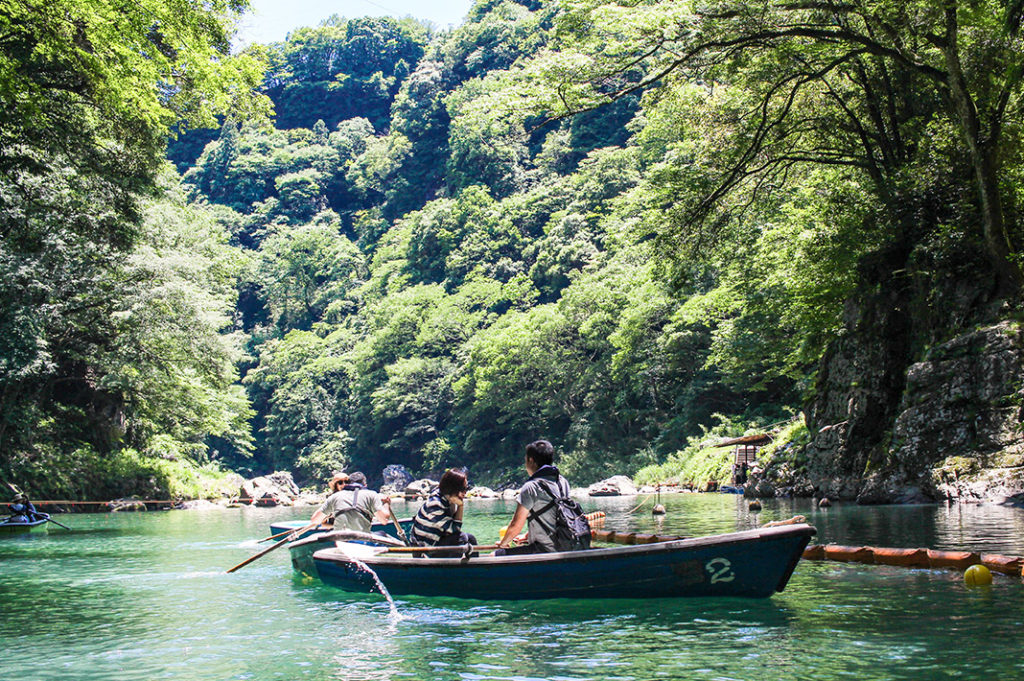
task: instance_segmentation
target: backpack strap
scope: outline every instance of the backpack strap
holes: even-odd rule
[[[337,509],[335,513],[332,517],[337,517],[338,514],[354,511],[360,514],[372,522],[373,518],[372,514],[368,513],[365,509],[356,506],[359,494],[361,488],[357,487],[352,489],[353,493],[353,497],[346,508]]]
[[[557,501],[560,497],[556,495],[555,491],[561,492],[559,484],[555,483],[554,491],[546,485],[540,484],[541,489],[545,490],[551,497],[551,501],[546,504],[543,508],[538,511],[531,510],[528,516],[528,520],[532,522],[536,521],[547,534],[552,535],[554,528],[549,526],[539,517],[556,505]],[[543,483],[547,481],[537,478],[538,483]]]

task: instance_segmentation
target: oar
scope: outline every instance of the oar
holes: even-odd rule
[[[281,538],[292,533],[296,531],[297,527],[296,529],[290,529],[267,537],[259,540],[257,543],[261,543],[263,542]]]
[[[231,573],[267,554],[271,552],[290,541],[290,536],[284,538],[267,548],[226,571],[227,573]],[[312,523],[302,528],[292,531],[292,533],[301,534],[310,529],[315,527],[320,524],[318,523]]]
[[[47,515],[47,521],[55,524],[62,528],[63,528],[70,531],[72,528],[68,527],[57,521],[53,519],[52,518],[51,516]]]
[[[461,549],[465,549],[467,545],[449,545],[445,546],[421,546],[389,547],[380,553],[428,553],[446,551],[456,551]],[[471,551],[490,550],[498,549],[499,544],[492,544],[490,545],[483,545],[477,546],[469,545]]]
[[[409,540],[396,517],[389,503],[388,505],[390,517],[395,527],[399,537],[404,543],[409,544]]]

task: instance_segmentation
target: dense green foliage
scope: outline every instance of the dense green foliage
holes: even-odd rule
[[[132,466],[111,464],[107,475],[94,464],[131,447],[146,458],[202,460],[212,436],[241,452],[251,450],[246,397],[235,384],[236,341],[222,333],[229,324],[241,254],[228,247],[222,226],[200,209],[188,207],[170,182],[160,180],[164,139],[171,124],[207,126],[229,109],[242,116],[266,114],[266,99],[251,95],[262,70],[256,56],[227,56],[230,19],[244,5],[235,2],[179,3],[145,0],[124,7],[102,0],[45,3],[4,2],[0,22],[0,325],[0,388],[3,410],[0,420],[0,476],[37,493],[116,494],[120,489]]]
[[[1019,293],[1022,56],[1019,12],[998,3],[853,2],[820,3],[563,0],[559,2],[480,0],[463,26],[437,36],[411,20],[331,18],[278,44],[215,63],[209,59],[222,7],[184,14],[180,50],[162,50],[161,32],[102,36],[146,68],[121,86],[114,71],[1,42],[0,89],[4,101],[3,204],[3,446],[15,455],[1,472],[21,478],[67,449],[138,460],[216,461],[246,473],[291,468],[308,484],[344,466],[376,474],[397,462],[422,475],[465,464],[476,482],[503,484],[519,476],[522,447],[539,436],[555,442],[563,469],[577,484],[642,469],[641,479],[724,479],[728,455],[700,453],[703,440],[776,423],[800,410],[828,344],[842,334],[844,303],[913,281],[952,291],[961,281],[992,280],[1005,300]],[[208,126],[206,148],[171,153],[182,172],[180,190],[167,178],[159,198],[140,200],[157,179],[156,139],[185,115]],[[274,129],[250,118],[266,99],[243,96],[216,128],[203,104],[226,104],[262,53],[269,59],[262,92],[277,108]],[[977,318],[937,314],[911,348],[917,351]],[[80,99],[51,85],[49,68],[72,72],[96,93]],[[166,80],[183,70],[200,74],[179,89]],[[45,115],[70,101],[72,117]],[[53,28],[40,14],[36,42]],[[147,35],[157,51],[130,48]],[[71,139],[65,121],[88,133]],[[142,98],[160,85],[166,98]],[[166,61],[188,52],[184,67]]]

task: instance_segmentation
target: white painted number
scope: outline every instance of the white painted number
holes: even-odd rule
[[[711,560],[706,564],[705,568],[711,575],[711,583],[714,584],[720,582],[730,582],[734,580],[735,576],[732,570],[730,561],[724,558],[719,557]]]

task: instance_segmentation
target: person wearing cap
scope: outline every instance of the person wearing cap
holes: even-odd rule
[[[468,481],[465,472],[454,470],[448,470],[442,476],[437,491],[423,503],[413,521],[412,532],[412,542],[419,546],[452,546],[469,544],[477,545],[475,536],[462,531],[462,521],[464,509],[465,496],[468,490]]]
[[[349,475],[343,473],[334,476],[330,482],[332,493],[327,499],[314,513],[311,518],[311,523],[332,524],[335,530],[351,530],[370,533],[373,522],[387,522],[391,516],[390,499],[382,496],[377,492],[366,488],[366,476],[360,472],[354,472]]]
[[[19,522],[32,522],[37,518],[38,514],[34,506],[24,493],[19,493],[8,507],[12,515],[12,520]]]

